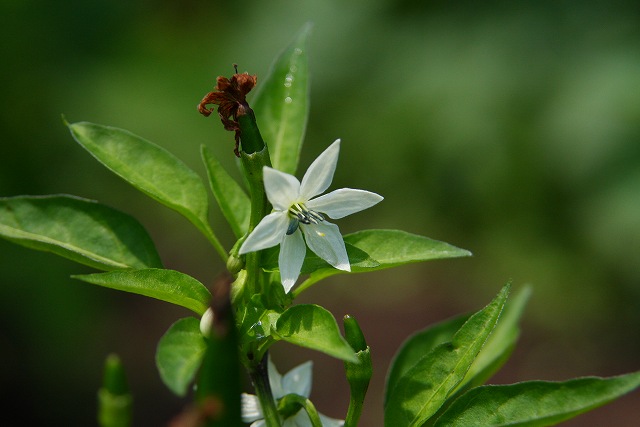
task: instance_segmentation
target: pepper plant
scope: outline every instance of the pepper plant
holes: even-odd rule
[[[237,157],[245,181],[237,183],[205,145],[200,148],[212,195],[238,241],[228,247],[220,241],[208,219],[210,202],[206,186],[193,170],[162,148],[128,131],[86,122],[66,123],[74,139],[104,166],[148,196],[186,217],[206,237],[228,268],[210,289],[184,272],[165,269],[149,235],[136,219],[95,201],[67,195],[9,197],[0,199],[0,236],[18,244],[54,253],[102,271],[73,277],[84,282],[159,299],[191,310],[195,315],[174,321],[157,345],[156,364],[164,384],[178,396],[193,396],[194,404],[176,417],[176,425],[187,426],[327,426],[357,426],[372,373],[371,350],[355,318],[344,316],[344,336],[333,314],[317,304],[294,304],[298,295],[332,275],[368,273],[422,261],[469,256],[467,251],[439,241],[393,229],[362,230],[343,235],[335,221],[373,207],[384,199],[374,192],[348,188],[329,191],[339,158],[341,140],[334,141],[311,163],[300,182],[296,177],[309,106],[309,85],[307,55],[308,25],[296,36],[291,45],[280,54],[249,105],[247,96],[259,82],[256,76],[236,71],[231,78],[218,77],[214,90],[205,96],[197,108],[205,117],[216,111],[225,129],[234,132],[235,147],[227,152]],[[402,344],[387,375],[382,424],[389,427],[420,426],[551,426],[604,404],[640,386],[640,372],[609,378],[581,378],[563,382],[530,381],[509,385],[482,385],[507,361],[519,335],[518,325],[531,289],[523,288],[508,302],[511,285],[506,284],[488,305],[476,312],[446,320],[416,333]],[[343,361],[351,397],[344,421],[324,416],[311,402],[312,362],[307,362],[282,375],[268,351],[280,341],[322,352]],[[131,425],[132,401],[119,357],[107,357],[104,380],[98,399],[98,421],[103,427]],[[242,371],[248,374],[254,389],[242,391]]]

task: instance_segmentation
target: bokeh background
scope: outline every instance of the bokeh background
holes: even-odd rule
[[[633,1],[454,2],[403,0],[225,2],[197,0],[169,1],[60,1],[6,0],[0,3],[1,56],[0,195],[68,193],[98,200],[138,217],[154,238],[165,264],[209,283],[224,269],[207,243],[184,218],[138,193],[99,165],[73,141],[60,119],[85,120],[125,128],[170,150],[204,177],[198,147],[205,142],[234,174],[233,138],[214,118],[204,119],[194,107],[213,86],[217,75],[232,75],[232,64],[263,77],[274,57],[307,21],[315,23],[310,48],[312,107],[300,170],[337,137],[343,138],[343,148],[333,187],[363,188],[385,195],[384,203],[339,222],[344,233],[366,228],[400,228],[472,250],[474,258],[432,262],[368,275],[339,276],[316,285],[298,300],[323,304],[339,319],[348,312],[358,319],[373,348],[375,373],[361,425],[381,427],[383,378],[396,349],[409,334],[443,318],[484,306],[506,281],[512,281],[515,291],[530,283],[535,290],[524,319],[520,347],[493,383],[539,379],[560,380],[582,375],[614,375],[640,369],[640,5]],[[0,240],[0,404],[6,425],[95,426],[95,397],[105,356],[114,350],[123,358],[135,397],[135,426],[163,426],[189,402],[176,398],[161,384],[154,366],[155,344],[169,326],[189,312],[158,301],[99,288],[68,278],[91,270],[46,253],[36,253]],[[343,418],[349,393],[340,361],[280,343],[272,352],[282,372],[312,357],[315,361],[314,401],[322,413]],[[577,426],[637,426],[638,392],[565,425]],[[211,211],[212,224],[228,247],[234,242],[218,211]]]

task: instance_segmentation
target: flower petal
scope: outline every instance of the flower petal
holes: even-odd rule
[[[341,427],[345,424],[343,420],[335,419],[331,418],[319,413],[319,416],[322,423],[323,427]]]
[[[304,409],[300,409],[296,414],[289,418],[283,423],[283,427],[314,427],[307,413]]]
[[[268,371],[269,381],[272,393],[274,399],[278,399],[282,397],[286,394],[284,389],[282,387],[282,375],[278,371],[274,363],[272,361],[270,356],[268,362]]]
[[[311,250],[335,268],[346,271],[351,271],[348,257],[346,251],[344,241],[338,227],[334,224],[324,221],[318,224],[300,225],[305,235],[305,239],[307,244]]]
[[[340,145],[339,139],[332,144],[322,153],[318,157],[309,167],[302,180],[300,191],[300,196],[306,201],[315,196],[324,192],[330,185],[335,171],[339,153]]]
[[[275,246],[280,243],[287,230],[289,223],[289,219],[286,212],[277,211],[270,214],[263,218],[255,228],[249,235],[242,245],[239,251],[240,254],[256,251]]]
[[[299,229],[290,235],[285,235],[282,240],[279,257],[279,267],[282,284],[284,288],[285,293],[288,293],[298,279],[305,256],[306,252],[306,246],[300,230]]]
[[[259,401],[257,396],[245,393],[241,393],[241,415],[243,422],[248,423],[264,418]]]
[[[312,368],[313,364],[312,361],[308,361],[294,368],[285,374],[282,380],[282,384],[285,394],[294,393],[307,398],[310,396],[312,384]]]
[[[265,190],[267,197],[273,206],[275,210],[287,211],[292,204],[299,201],[300,187],[300,182],[294,176],[266,166],[263,169],[263,175]]]
[[[321,196],[310,201],[306,204],[308,208],[315,211],[324,213],[333,219],[338,219],[363,210],[368,208],[382,201],[383,197],[375,193],[358,189],[343,188]]]

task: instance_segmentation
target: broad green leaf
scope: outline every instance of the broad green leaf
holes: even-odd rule
[[[150,197],[183,215],[197,227],[209,239],[213,233],[208,222],[208,201],[206,189],[198,175],[172,154],[151,142],[122,129],[85,122],[81,122],[68,125],[74,139],[107,168]]]
[[[511,385],[491,385],[474,388],[458,398],[436,422],[435,427],[465,427],[476,426],[480,427],[515,426],[538,427],[554,425],[596,408],[612,401],[640,386],[640,372],[608,378],[586,377],[562,382],[529,381]],[[615,420],[611,420],[611,425],[615,425]]]
[[[156,354],[156,364],[162,380],[169,389],[179,396],[185,396],[190,383],[194,380],[196,373],[200,366],[207,347],[206,341],[200,331],[198,318],[188,317],[179,320],[172,325],[162,337],[158,343]]]
[[[501,315],[498,323],[489,337],[478,356],[470,368],[464,379],[458,386],[456,392],[460,391],[463,387],[468,388],[475,387],[482,384],[486,381],[501,368],[503,364],[507,361],[515,347],[520,334],[519,322],[531,294],[531,289],[528,285],[511,298],[505,305],[504,311]]]
[[[307,40],[311,30],[311,25],[306,24],[291,44],[278,56],[272,65],[267,76],[262,82],[258,79],[257,92],[252,103],[256,118],[263,137],[269,148],[272,164],[275,169],[291,174],[295,174],[306,127],[309,108],[309,88],[307,46]]]
[[[388,392],[384,418],[386,426],[420,426],[430,418],[445,402],[457,385],[462,381],[496,324],[506,301],[510,286],[506,284],[490,304],[472,316],[455,334],[452,341],[438,345],[416,364],[397,380],[396,386]]]
[[[464,314],[438,323],[414,334],[407,339],[400,347],[393,360],[386,379],[385,396],[385,405],[390,391],[396,388],[399,379],[403,376],[422,359],[428,355],[430,351],[439,345],[451,341],[455,334],[470,317],[470,314]]]
[[[434,240],[421,236],[398,230],[365,230],[344,236],[344,241],[364,251],[372,258],[381,263],[375,270],[384,269],[406,264],[438,259],[453,258],[467,256],[471,256],[470,252],[444,242]]]
[[[187,308],[202,316],[207,309],[211,299],[211,294],[204,285],[192,277],[174,270],[162,269],[143,269],[139,270],[123,270],[85,275],[76,275],[72,277],[92,284],[151,297]]]
[[[79,263],[103,270],[132,268],[163,267],[160,259],[151,239],[144,228],[132,217],[94,201],[67,195],[54,195],[50,196],[22,196],[6,198],[0,198],[0,236],[10,241],[33,249],[51,252]]]
[[[398,230],[365,230],[356,233],[345,235],[344,239],[346,246],[350,245],[364,252],[376,265],[369,263],[365,265],[352,265],[351,273],[371,272],[394,267],[406,264],[438,259],[452,258],[466,256],[471,256],[470,252],[440,241]],[[313,284],[327,277],[348,272],[330,267],[318,269],[312,272],[309,278],[298,289],[294,290],[295,296]]]
[[[209,176],[209,180],[212,192],[219,205],[224,216],[230,225],[232,230],[237,238],[242,237],[246,232],[248,228],[251,206],[250,199],[240,186],[224,169],[215,157],[209,151],[206,146],[201,145],[201,155]]]
[[[336,320],[330,312],[320,306],[311,304],[292,306],[281,314],[276,324],[276,337],[293,344],[320,351],[342,360],[357,363],[357,358],[354,351],[340,333]]]

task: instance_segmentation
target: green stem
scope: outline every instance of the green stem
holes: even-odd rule
[[[267,427],[281,427],[280,418],[270,386],[268,374],[268,354],[265,354],[261,361],[255,368],[251,370],[250,374],[257,396],[259,400]]]
[[[293,415],[298,412],[301,406],[307,413],[310,421],[313,427],[322,427],[322,422],[316,409],[312,402],[307,397],[292,393],[286,395],[280,399],[278,406],[280,410],[286,413],[289,412]]]
[[[251,233],[258,224],[268,213],[270,206],[265,193],[263,175],[263,166],[271,166],[268,149],[265,145],[261,151],[250,154],[243,152],[241,154],[241,159],[245,175],[249,184],[249,189],[251,200],[251,209],[248,233]],[[248,274],[246,286],[247,295],[250,296],[262,291],[261,279],[262,275],[260,264],[261,252],[259,251],[246,254],[246,269]]]
[[[338,270],[334,271],[328,269],[326,273],[320,274],[316,274],[311,276],[305,280],[292,291],[293,298],[297,297],[303,292],[311,286],[323,279],[339,273],[341,272]]]
[[[344,423],[343,427],[357,427],[362,412],[363,400],[358,397],[356,397],[352,394],[350,398],[350,401],[347,414]]]

